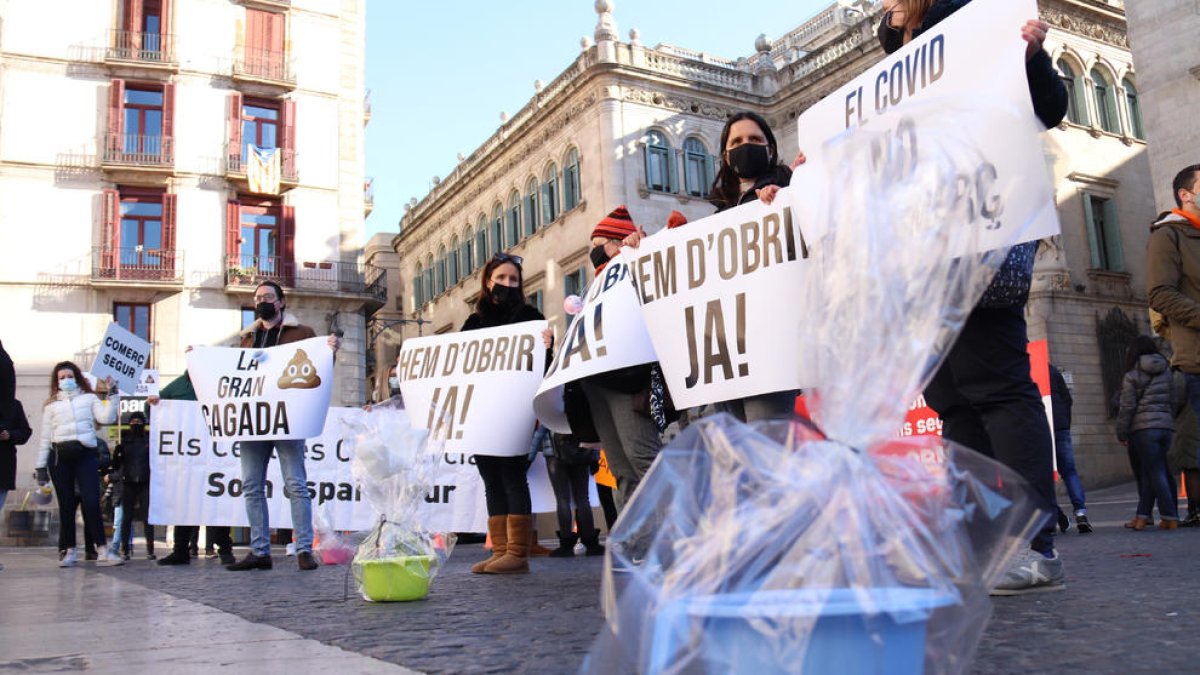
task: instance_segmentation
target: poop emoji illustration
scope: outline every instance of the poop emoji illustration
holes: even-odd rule
[[[280,389],[310,389],[317,388],[321,381],[317,373],[316,368],[303,349],[298,349],[293,357],[287,364],[277,383]]]

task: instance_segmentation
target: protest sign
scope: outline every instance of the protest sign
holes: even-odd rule
[[[244,508],[239,443],[209,439],[198,403],[187,401],[163,401],[151,408],[151,523],[248,526]],[[376,524],[377,516],[351,476],[356,420],[365,413],[358,408],[330,408],[322,434],[306,441],[305,464],[314,511],[324,511],[338,529],[365,530]],[[486,532],[487,511],[482,483],[472,455],[445,451],[433,483],[417,510],[421,524],[431,531]],[[271,526],[278,528],[292,527],[289,503],[283,492],[278,460],[269,463],[267,497]],[[534,512],[552,512],[556,506],[544,463],[539,458],[528,470]],[[405,414],[400,411],[378,411],[371,414]]]
[[[534,409],[538,419],[546,426],[557,433],[571,433],[563,408],[562,389],[564,384],[593,375],[632,366],[653,362],[656,358],[631,281],[630,269],[623,253],[612,259],[592,282],[585,293],[583,309],[575,316],[557,350],[549,370],[534,399]]]
[[[1034,114],[1025,66],[1026,44],[1019,31],[1026,21],[1039,15],[1036,0],[976,0],[948,17],[804,112],[797,120],[798,145],[808,158],[792,178],[794,204],[808,203],[835,186],[822,186],[825,163],[838,161],[836,155],[827,155],[828,141],[862,130],[899,140],[917,158],[918,141],[940,136],[969,139],[971,159],[953,156],[958,184],[945,194],[945,203],[937,205],[945,213],[947,223],[979,227],[978,252],[1051,236],[1059,232],[1056,205],[1040,133],[1043,129]],[[937,110],[935,120],[928,110]]]
[[[159,396],[160,380],[158,369],[145,369],[139,378],[133,395],[140,397]]]
[[[249,526],[244,505],[239,443],[211,438],[199,403],[190,401],[162,401],[151,408],[151,488],[150,523]],[[358,409],[333,408],[320,414],[323,431],[306,440],[305,465],[314,510],[329,508],[333,522],[340,528],[357,530],[370,528],[378,518],[351,477],[350,454],[342,418],[362,413]],[[293,528],[289,503],[284,493],[278,458],[269,464],[265,489],[271,526],[277,528]]]
[[[91,369],[91,374],[101,380],[111,376],[116,382],[121,392],[130,394],[135,391],[139,377],[148,361],[151,345],[146,341],[114,322],[109,324]]]
[[[404,340],[397,361],[397,375],[406,409],[415,428],[429,429],[435,438],[444,439],[446,451],[499,456],[516,456],[528,453],[535,422],[532,402],[545,371],[546,351],[541,333],[548,325],[542,320],[465,332]]]
[[[633,289],[642,306],[644,319],[676,407],[681,409],[763,393],[795,389],[802,386],[803,351],[799,342],[800,323],[807,309],[800,305],[798,291],[811,274],[809,235],[783,195],[795,188],[787,188],[771,206],[757,201],[644,239],[637,250],[622,253],[630,259]]]
[[[321,434],[332,394],[333,354],[325,337],[316,337],[266,349],[198,347],[187,353],[187,365],[211,440],[268,440],[312,438]]]

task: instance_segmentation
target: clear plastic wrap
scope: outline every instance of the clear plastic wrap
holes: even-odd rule
[[[824,151],[829,189],[820,213],[826,225],[812,249],[821,280],[797,292],[811,293],[807,306],[822,308],[807,325],[803,344],[817,368],[806,396],[813,419],[743,424],[724,414],[696,421],[662,451],[610,535],[602,588],[606,625],[584,664],[585,672],[692,673],[770,672],[861,673],[962,672],[966,669],[992,610],[987,591],[1048,515],[1037,510],[1024,481],[1006,466],[938,437],[897,437],[907,407],[929,380],[1008,251],[1005,247],[984,251],[983,223],[960,221],[962,176],[984,162],[966,130],[938,125],[938,106],[912,108],[924,120],[901,133],[860,132],[835,139]],[[1022,223],[1005,223],[1007,245],[1021,240]]]
[[[432,581],[451,553],[455,542],[454,534],[429,532],[419,522],[418,511],[421,501],[428,492],[442,457],[442,441],[431,438],[427,431],[414,428],[402,406],[385,404],[365,412],[354,422],[346,422],[354,429],[352,474],[362,489],[364,496],[379,514],[379,521],[355,551],[352,567],[359,591],[368,601],[405,601],[422,599],[427,595]]]
[[[335,529],[331,509],[323,507],[314,510],[314,528],[316,535],[314,548],[322,563],[326,565],[340,565],[350,563],[354,556],[354,547]]]

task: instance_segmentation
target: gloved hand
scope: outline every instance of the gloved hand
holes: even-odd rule
[[[44,467],[38,467],[35,471],[35,477],[38,484],[40,486],[46,485],[50,480],[48,470]]]

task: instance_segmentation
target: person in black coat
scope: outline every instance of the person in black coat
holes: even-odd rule
[[[526,455],[510,456],[495,456],[475,453],[475,463],[484,484],[488,516],[488,529],[493,545],[492,556],[471,566],[472,573],[510,574],[527,572],[532,532],[532,505],[527,479],[528,461]],[[481,270],[481,287],[474,311],[463,324],[461,331],[475,330],[545,319],[539,310],[528,303],[523,290],[522,258],[504,253],[497,253]],[[552,346],[552,333],[548,328],[542,333],[547,349]],[[515,405],[530,405],[530,402],[514,402]]]
[[[1024,307],[1028,294],[1036,242],[1015,246],[980,303],[972,311],[951,351],[926,389],[925,399],[944,421],[943,437],[993,457],[1015,470],[1032,487],[1037,505],[1051,514],[1057,510],[1053,480],[1052,441],[1039,391],[1031,377]],[[1020,27],[1010,27],[1026,41],[1025,70],[1035,114],[1046,127],[1056,126],[1067,113],[1067,93],[1042,45],[1050,26],[1034,18]],[[1031,550],[1018,554],[992,594],[1007,595],[1064,588],[1062,563],[1054,547],[1054,523],[1051,518],[1032,541]],[[968,4],[969,0],[884,0],[884,16],[878,31],[879,43],[889,55]]]

